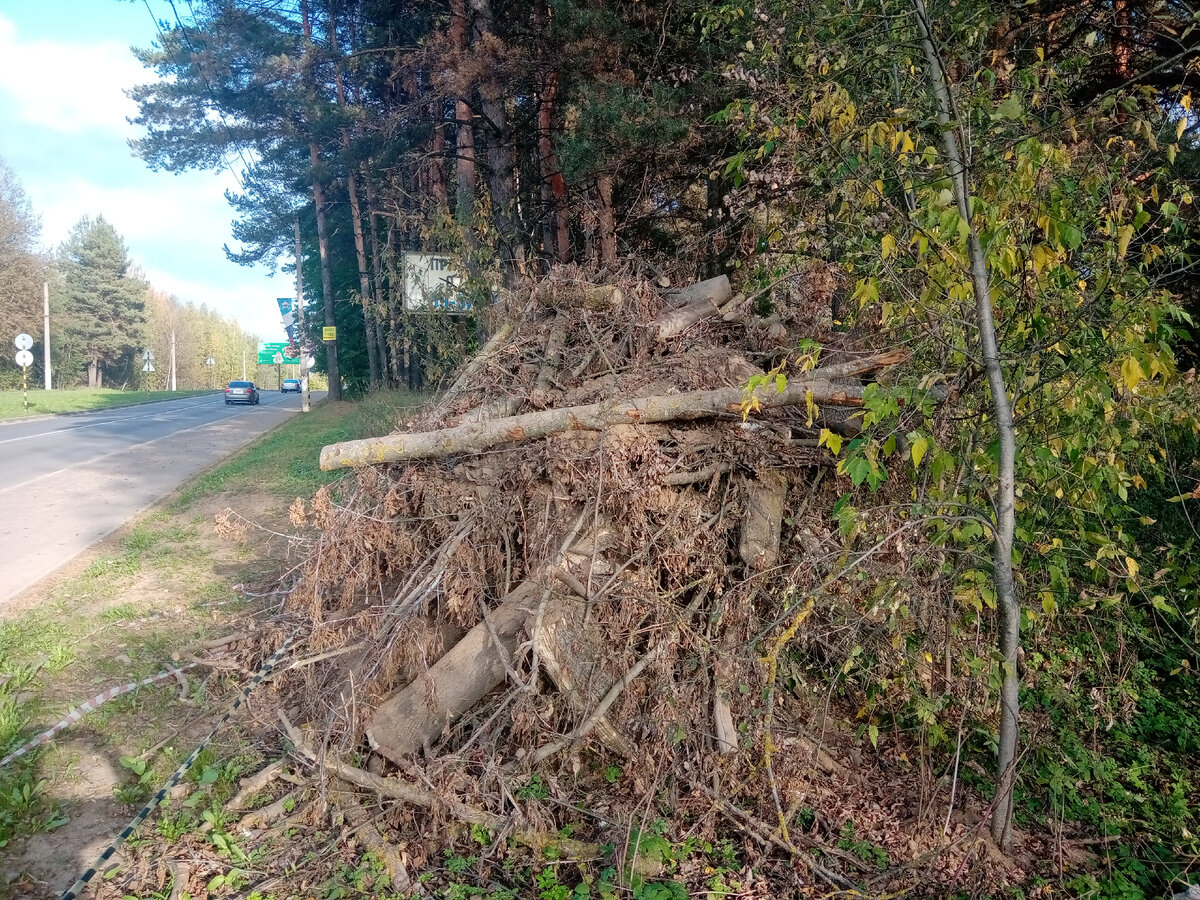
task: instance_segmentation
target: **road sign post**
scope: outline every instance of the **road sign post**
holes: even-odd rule
[[[28,412],[28,367],[33,363],[33,357],[29,350],[33,345],[33,340],[31,336],[25,333],[21,333],[16,336],[14,343],[17,349],[15,356],[16,363],[22,367],[23,377],[23,411]]]

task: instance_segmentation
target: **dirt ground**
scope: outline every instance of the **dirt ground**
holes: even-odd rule
[[[247,615],[270,605],[271,598],[254,595],[296,561],[287,541],[273,532],[287,529],[287,502],[274,495],[237,493],[212,497],[182,511],[165,504],[142,516],[14,600],[0,620],[0,626],[29,628],[32,634],[70,621],[66,642],[69,661],[61,667],[43,665],[36,699],[25,707],[32,726],[47,729],[71,709],[107,689],[156,674],[171,664],[172,651],[246,625]],[[39,760],[36,778],[45,780],[44,797],[58,802],[66,824],[14,841],[0,850],[0,897],[57,898],[91,864],[142,805],[131,789],[139,780],[122,757],[138,757],[153,765],[156,758],[187,755],[226,709],[230,692],[217,675],[193,668],[181,681],[171,678],[112,699],[65,731]],[[229,508],[250,523],[232,538],[218,535],[217,516]],[[154,768],[143,783],[152,792],[160,783]],[[216,743],[237,738],[219,734]]]

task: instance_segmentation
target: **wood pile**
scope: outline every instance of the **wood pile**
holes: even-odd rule
[[[813,276],[800,304],[734,294],[725,276],[672,292],[638,279],[592,285],[579,270],[562,267],[530,291],[504,298],[491,337],[434,405],[389,435],[325,447],[321,466],[354,470],[340,485],[292,508],[293,521],[322,530],[287,600],[287,613],[307,631],[308,652],[346,651],[281,679],[285,718],[298,744],[345,779],[351,753],[368,761],[356,784],[436,812],[439,821],[483,822],[529,847],[569,823],[590,848],[624,841],[647,818],[663,817],[677,840],[685,821],[731,830],[762,853],[780,854],[781,885],[798,876],[840,891],[860,881],[862,867],[830,841],[818,859],[805,854],[812,841],[787,829],[798,808],[834,800],[852,777],[835,735],[807,730],[809,707],[776,697],[777,664],[789,641],[804,642],[802,622],[818,620],[810,594],[829,572],[838,526],[822,518],[837,493],[834,459],[816,440],[822,426],[853,434],[865,383],[886,378],[906,354],[832,331],[825,272]],[[808,372],[794,366],[795,349],[806,336],[824,344],[822,356]],[[749,394],[747,383],[788,360],[786,386],[770,382]],[[422,828],[409,812],[393,819],[394,829]]]

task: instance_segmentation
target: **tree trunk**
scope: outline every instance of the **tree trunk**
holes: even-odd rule
[[[522,276],[526,274],[526,250],[525,237],[517,224],[515,180],[516,159],[504,101],[503,87],[497,73],[502,62],[497,56],[500,39],[493,34],[493,18],[490,0],[470,0],[474,15],[475,51],[480,67],[486,74],[478,86],[483,116],[489,135],[485,176],[491,200],[493,217],[501,242],[509,248],[508,258],[502,260],[506,273],[513,272]]]
[[[319,148],[315,138],[310,137],[309,148],[314,205],[318,236],[318,243],[323,299],[324,326],[336,328],[336,313],[330,267],[328,233],[325,212],[325,195],[320,172],[321,164]],[[341,399],[340,371],[338,366],[337,343],[336,338],[325,342],[327,358],[328,390],[328,400],[337,401]],[[305,53],[307,58],[312,46],[312,27],[307,0],[301,0],[300,7],[306,46]],[[307,60],[306,77],[311,90],[316,94],[314,77],[311,66],[311,60]]]
[[[555,115],[559,77],[557,62],[551,49],[546,47],[546,33],[549,16],[545,0],[535,0],[532,16],[538,43],[541,86],[537,99],[537,159],[541,181],[540,191],[543,209],[543,252],[550,261],[561,263],[570,262],[570,253],[565,181],[559,169],[552,141],[552,132]]]
[[[732,290],[727,276],[721,275],[692,285],[677,293],[674,300],[683,302],[661,314],[650,323],[650,331],[658,341],[664,341],[678,335],[694,324],[706,318],[718,315],[722,307],[732,299]]]
[[[475,198],[475,157],[473,112],[467,96],[458,96],[455,101],[456,146],[456,219],[460,225],[467,226],[473,221]],[[468,17],[466,0],[451,0],[450,7],[451,18],[449,32],[452,46],[460,62],[466,59],[468,52]]]
[[[367,222],[370,238],[370,254],[373,273],[374,293],[378,314],[376,318],[376,338],[381,387],[386,389],[394,383],[389,363],[388,342],[389,333],[395,322],[394,306],[389,283],[385,283],[379,236],[379,213],[376,203],[373,180],[369,169],[365,169],[363,174],[367,208]]]
[[[399,763],[435,739],[445,728],[504,680],[507,669],[505,663],[516,650],[518,633],[524,623],[528,607],[535,606],[542,589],[535,581],[527,580],[510,593],[498,607],[489,613],[489,621],[477,624],[418,679],[377,707],[367,727],[367,737],[371,747],[394,762]]]
[[[604,270],[615,271],[617,264],[617,242],[613,204],[613,179],[611,175],[600,175],[597,180],[599,248],[600,265]]]
[[[337,321],[334,295],[332,285],[328,232],[325,210],[325,196],[318,172],[320,161],[318,146],[315,141],[309,143],[310,159],[313,170],[313,192],[317,229],[323,302],[324,326],[336,328]],[[328,400],[341,401],[341,380],[338,362],[338,345],[336,339],[324,341],[327,356],[328,390]]]
[[[999,608],[999,646],[1004,662],[1001,701],[996,796],[991,824],[992,837],[1006,853],[1011,849],[1013,800],[1019,731],[1019,681],[1017,665],[1020,648],[1020,611],[1012,565],[1012,555],[1015,524],[1015,430],[1001,362],[993,316],[986,260],[970,211],[970,182],[963,156],[960,129],[952,107],[946,75],[933,39],[932,28],[923,0],[912,0],[923,50],[930,72],[930,81],[937,104],[937,114],[959,214],[968,227],[968,251],[983,365],[988,380],[999,441],[998,479],[994,501],[996,521],[993,527],[993,580]]]
[[[350,203],[352,228],[360,283],[360,298],[364,321],[364,336],[368,354],[369,386],[371,391],[379,390],[380,383],[380,368],[376,340],[376,308],[366,254],[357,178],[358,165],[352,159],[352,143],[349,130],[344,128],[341,132],[340,139],[345,155],[347,191]],[[335,78],[337,102],[343,109],[348,106],[341,67],[341,53],[333,29],[334,16],[331,8],[330,15],[330,43],[338,58],[335,63]]]
[[[324,447],[320,457],[321,469],[326,470],[481,452],[502,444],[535,439],[570,430],[599,430],[616,424],[644,424],[739,414],[746,394],[741,386],[627,400],[615,399],[596,404],[547,410],[421,433],[391,435],[380,438],[344,442]],[[861,406],[862,386],[835,383],[830,379],[843,378],[903,361],[908,355],[903,351],[890,351],[865,357],[858,361],[817,369],[789,382],[781,393],[773,382],[753,394],[761,408],[775,408],[812,402],[843,406]]]

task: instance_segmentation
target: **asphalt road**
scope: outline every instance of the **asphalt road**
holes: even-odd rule
[[[226,405],[220,392],[207,395],[80,414],[64,415],[0,424],[0,607],[197,474],[301,410],[299,394],[262,393],[260,405]]]

